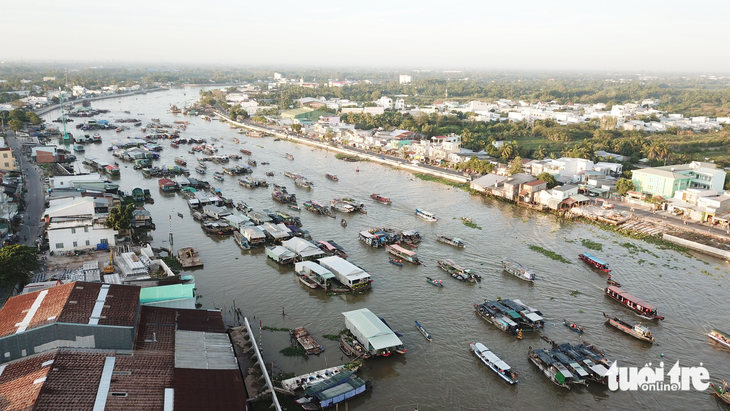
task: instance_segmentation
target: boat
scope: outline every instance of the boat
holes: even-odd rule
[[[294,159],[293,155],[292,155],[288,153],[286,153],[286,158],[290,160],[294,160]]]
[[[728,387],[728,383],[723,380],[722,383],[722,387],[720,387],[714,383],[710,383],[710,386],[713,390],[716,396],[726,404],[730,404],[730,388]]]
[[[536,278],[535,274],[530,271],[526,268],[520,264],[507,258],[502,258],[502,264],[503,270],[523,280],[530,282],[534,282],[535,278]]]
[[[574,381],[574,376],[560,363],[549,354],[548,350],[542,349],[533,350],[530,346],[528,352],[528,358],[553,382],[557,385],[564,388],[570,389],[570,384]]]
[[[605,294],[631,310],[641,317],[649,319],[660,320],[664,320],[664,317],[657,314],[657,308],[651,304],[640,299],[634,296],[620,288],[615,286],[609,286],[605,288]]]
[[[290,337],[298,342],[305,350],[306,354],[311,355],[317,355],[324,351],[324,349],[308,332],[304,327],[297,328],[290,331]],[[315,287],[317,286],[315,282]]]
[[[607,284],[610,285],[621,288],[621,284],[616,281],[612,279],[611,275],[609,274],[607,281]]]
[[[588,253],[581,253],[578,257],[594,268],[601,271],[608,273],[610,271],[609,264],[595,257]]]
[[[420,218],[426,221],[431,222],[435,222],[438,220],[435,216],[434,214],[424,210],[416,209],[415,214]]]
[[[85,149],[83,145],[78,144],[73,146],[73,150],[76,152],[80,152],[81,153],[85,152]]]
[[[240,152],[246,155],[252,155],[252,152],[248,150],[242,149],[240,149]]]
[[[213,176],[214,178],[215,179],[219,181],[224,181],[224,177],[223,174],[219,173],[220,172],[215,172]]]
[[[374,193],[370,195],[371,198],[378,202],[382,204],[390,205],[392,203],[390,199],[379,194],[375,193]]]
[[[481,343],[469,343],[470,348],[478,358],[501,378],[511,384],[516,384],[518,381],[518,373],[515,371],[507,364]]]
[[[239,144],[239,140],[236,138],[234,138],[233,141],[235,144]]]
[[[175,163],[182,166],[186,166],[187,164],[187,162],[183,159],[179,157],[176,157],[174,160]]]
[[[346,220],[344,219],[343,218],[340,222],[341,226],[343,227],[347,227],[347,223],[348,224]]]
[[[614,327],[628,334],[637,339],[653,343],[654,342],[654,338],[651,332],[646,327],[641,325],[641,323],[633,325],[627,322],[623,321],[616,317],[610,317],[603,313],[605,318],[605,322]]]
[[[271,163],[267,162],[262,162],[259,164],[264,165],[268,165]]]
[[[102,142],[102,138],[100,134],[99,133],[95,133],[92,137],[93,142],[96,143],[100,143]]]
[[[136,202],[143,202],[145,201],[145,197],[144,190],[140,187],[134,187],[131,192],[133,201]]]
[[[202,174],[206,174],[206,170],[202,168],[198,167],[196,167],[195,170],[197,173]]]
[[[235,243],[240,247],[245,250],[247,250],[251,248],[251,247],[247,239],[237,230],[232,234],[234,235]]]
[[[491,323],[499,329],[503,331],[514,335],[521,332],[520,326],[508,316],[501,311],[491,306],[490,302],[485,301],[484,303],[479,304],[475,303],[473,304],[476,314],[486,321]]]
[[[256,167],[257,166],[257,162],[256,161],[252,159],[248,159],[247,163],[249,163],[247,164],[253,167]]]
[[[433,285],[439,287],[443,287],[443,284],[441,280],[437,280],[430,277],[426,277],[428,282]]]
[[[432,337],[430,333],[421,325],[420,325],[418,321],[415,321],[415,325],[416,327],[423,336],[430,342],[432,341]]]
[[[399,266],[403,266],[403,263],[400,261],[396,259],[390,258],[389,261],[392,264]]]
[[[338,199],[334,199],[330,201],[330,207],[338,211],[346,213],[350,213],[355,211],[355,208],[351,205]]]
[[[466,223],[473,224],[473,221],[471,217],[467,217],[463,216],[459,219],[463,222]]]
[[[297,400],[296,403],[302,406],[303,410],[310,411],[319,410],[334,406],[339,407],[339,404],[350,399],[363,394],[372,389],[372,383],[369,381],[365,381],[352,375],[333,385],[326,385],[330,380],[325,381],[318,384],[305,390],[305,396]],[[337,379],[342,373],[330,379]]]
[[[324,175],[326,176],[325,177],[333,181],[339,181],[338,177],[337,176],[333,174],[328,173]]]
[[[568,321],[565,319],[563,319],[563,321],[564,325],[573,331],[582,334],[584,331],[583,327],[580,326],[572,322]]]
[[[386,245],[386,250],[391,254],[413,264],[419,265],[422,264],[418,257],[414,251],[407,250],[403,248],[396,244],[392,244],[390,245]]]
[[[507,299],[497,299],[499,300],[486,301],[481,305],[474,304],[479,314],[483,316],[487,315],[493,318],[484,318],[491,321],[499,328],[509,332],[518,331],[538,331],[544,327],[544,320],[540,311],[526,305],[517,299],[513,300]],[[503,320],[508,324],[500,324],[493,322],[494,318]],[[507,325],[511,326],[512,330],[503,328]]]
[[[481,276],[477,275],[473,270],[462,267],[458,265],[453,261],[449,259],[443,260],[437,260],[438,267],[450,274],[454,278],[461,281],[467,282],[475,282],[481,280]]]
[[[301,211],[301,208],[299,206],[295,205],[291,205],[288,207],[292,210],[297,211]]]
[[[466,247],[466,243],[464,243],[461,239],[454,237],[453,238],[444,236],[442,235],[437,235],[437,241],[454,246],[460,248],[464,248]]]
[[[265,175],[268,176],[274,176],[274,172],[266,172]]]
[[[362,358],[366,359],[371,357],[369,352],[366,348],[362,346],[358,340],[347,333],[345,333],[340,336],[339,343],[340,348],[343,353],[351,357]]]
[[[329,379],[338,374],[343,373],[349,377],[352,372],[356,372],[363,363],[360,361],[352,361],[354,362],[342,365],[328,368],[297,376],[282,381],[280,386],[292,392],[298,389],[306,389]]]
[[[709,334],[708,332],[708,336],[719,343],[725,345],[726,347],[730,347],[730,334],[724,333],[715,329],[713,329]]]
[[[313,280],[307,276],[303,274],[302,273],[299,277],[300,282],[306,286],[312,289],[315,289],[320,286]]]

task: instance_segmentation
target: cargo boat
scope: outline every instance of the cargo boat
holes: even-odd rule
[[[461,281],[475,282],[481,280],[481,276],[477,275],[473,270],[462,267],[458,265],[453,261],[449,259],[443,260],[437,260],[438,267],[450,274],[454,278]]]
[[[424,210],[416,209],[415,214],[420,218],[426,221],[431,222],[435,222],[438,220],[433,213]]]
[[[657,315],[657,308],[651,304],[638,298],[616,286],[609,286],[605,288],[605,294],[631,310],[641,317],[656,320],[663,320],[665,317]]]
[[[464,248],[466,247],[466,243],[459,238],[453,237],[448,237],[441,235],[437,235],[436,239],[440,242],[454,246],[460,248]]]
[[[373,193],[372,195],[371,193],[371,198],[378,202],[382,204],[390,205],[392,203],[390,199],[379,194]]]
[[[630,335],[635,338],[652,343],[654,342],[654,338],[651,332],[645,327],[641,325],[641,323],[633,325],[621,320],[616,317],[610,317],[603,313],[607,323],[616,328]]]
[[[422,264],[418,257],[414,251],[407,250],[395,244],[390,245],[386,245],[386,249],[389,253],[398,257],[413,264],[419,265]]]
[[[726,347],[730,347],[730,334],[724,333],[720,331],[714,329],[707,335],[711,338],[721,344],[725,345]]]
[[[324,349],[308,332],[304,327],[297,328],[290,331],[290,337],[294,342],[294,340],[299,343],[308,355],[317,355],[324,351]]]
[[[502,258],[502,264],[503,270],[513,275],[522,280],[530,282],[534,282],[535,278],[536,278],[535,274],[530,271],[526,268],[520,264],[514,261],[507,258]]]

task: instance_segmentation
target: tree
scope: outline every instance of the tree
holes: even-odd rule
[[[36,248],[23,245],[10,245],[0,249],[0,287],[11,287],[17,284],[25,285],[30,281],[29,273],[39,267],[38,258],[38,251]]]
[[[534,159],[538,159],[540,160],[546,158],[548,154],[544,147],[541,144],[536,151],[533,156]]]
[[[557,186],[557,182],[554,177],[554,176],[547,172],[543,172],[536,176],[537,179],[543,181],[547,183],[547,189],[551,189]]]
[[[511,175],[517,174],[523,172],[523,167],[522,160],[520,156],[516,156],[511,162],[510,164],[509,171]]]
[[[16,118],[14,118],[9,120],[8,125],[8,126],[12,131],[17,132],[22,129],[24,125],[22,121]]]
[[[616,190],[619,194],[623,196],[624,195],[629,191],[633,191],[635,188],[633,181],[629,179],[624,178],[620,178],[616,183]]]
[[[291,125],[291,129],[297,133],[301,133],[300,132],[302,129],[302,125],[298,123],[295,123]]]
[[[130,228],[134,210],[136,208],[133,202],[126,204],[122,204],[114,209],[110,210],[109,215],[104,225],[108,228],[116,230],[125,230]]]

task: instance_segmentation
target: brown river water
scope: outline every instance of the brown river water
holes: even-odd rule
[[[248,189],[238,185],[237,178],[226,176],[226,182],[215,181],[211,174],[223,166],[210,163],[203,178],[235,201],[245,201],[256,210],[266,209],[296,212],[315,240],[333,240],[345,248],[350,260],[371,272],[374,287],[368,294],[327,296],[320,290],[309,290],[297,280],[292,267],[281,267],[267,259],[263,249],[242,251],[231,238],[208,236],[193,218],[181,194],[164,194],[157,188],[157,178],[145,178],[128,163],[121,163],[121,176],[116,182],[128,193],[135,185],[151,189],[156,204],[147,205],[157,226],[152,246],[167,247],[168,232],[174,233],[174,247],[196,246],[206,266],[193,272],[203,308],[222,308],[228,321],[234,324],[233,303],[256,324],[261,320],[265,326],[293,328],[304,326],[326,349],[323,354],[307,358],[282,356],[278,351],[290,345],[286,332],[262,331],[264,360],[275,362],[277,369],[300,374],[348,362],[335,342],[320,337],[345,328],[342,312],[367,307],[402,335],[407,354],[367,360],[359,375],[373,382],[374,390],[349,402],[351,410],[418,410],[553,409],[728,409],[707,391],[647,392],[612,392],[605,386],[591,385],[567,390],[556,386],[527,358],[528,346],[549,348],[537,333],[526,333],[522,342],[476,316],[472,304],[499,297],[519,300],[542,311],[547,323],[543,333],[558,343],[588,341],[602,350],[611,361],[618,360],[620,365],[639,367],[664,361],[668,369],[679,359],[681,366],[706,366],[712,381],[730,380],[730,349],[720,347],[705,335],[713,328],[729,330],[730,276],[727,262],[698,255],[687,255],[621,236],[581,223],[568,222],[435,183],[416,179],[411,174],[374,163],[349,163],[336,160],[333,153],[300,144],[239,135],[226,124],[166,113],[171,103],[181,105],[198,97],[197,87],[93,102],[91,106],[112,110],[98,119],[140,118],[145,124],[155,117],[168,124],[177,119],[191,122],[181,136],[224,140],[219,153],[237,153],[242,147],[253,152],[252,158],[272,164],[256,167],[252,176],[285,185],[302,201],[312,199],[324,203],[335,197],[351,196],[365,203],[368,214],[338,215],[336,219],[286,209],[271,199],[271,188]],[[585,250],[580,239],[588,239],[603,244],[603,250],[591,252],[612,264],[614,278],[629,292],[657,306],[663,322],[643,320],[656,337],[653,345],[632,338],[603,323],[603,312],[633,323],[643,321],[603,294],[606,276],[591,270],[576,257]],[[358,241],[357,231],[373,227],[417,229],[425,239],[417,251],[426,266],[392,266],[384,249],[373,249]],[[519,384],[510,387],[470,353],[469,342],[482,342],[519,373]],[[85,155],[115,161],[108,149],[111,142],[144,135],[137,127],[125,132],[101,131],[102,145],[87,145]],[[449,258],[482,274],[482,284],[467,284],[451,278],[436,266],[436,260]],[[500,262],[505,255],[534,270],[540,279],[532,285],[503,272]],[[199,155],[187,154],[187,147],[171,148],[168,140],[161,140],[162,158],[155,165],[173,165],[174,156],[186,158],[191,171]],[[282,172],[299,172],[315,183],[311,191],[297,187]],[[436,234],[460,237],[469,245],[463,250],[435,241]],[[528,248],[535,244],[564,256],[571,264],[553,260]],[[415,217],[414,208],[424,208],[440,217],[434,224]],[[375,192],[392,198],[392,206],[380,205],[368,197]],[[564,317],[585,327],[581,336],[562,324]],[[433,342],[426,341],[413,325],[417,319],[433,336]],[[458,218],[469,215],[483,230],[465,227]],[[442,289],[425,282],[426,275],[445,281]],[[77,117],[68,130],[77,135],[82,132],[72,127],[83,119]],[[336,173],[340,182],[327,180],[324,173]],[[59,110],[45,115],[47,121],[59,117]],[[344,228],[338,223],[343,216],[350,223]],[[265,177],[265,171],[275,171],[275,177]],[[294,155],[294,161],[285,158],[286,152]]]

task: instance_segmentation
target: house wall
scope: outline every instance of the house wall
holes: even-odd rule
[[[51,251],[57,252],[61,252],[80,249],[96,248],[97,244],[102,243],[101,239],[106,239],[110,248],[116,245],[115,237],[117,233],[115,230],[104,228],[95,228],[91,225],[86,227],[80,227],[57,229],[48,228],[48,239]],[[60,244],[64,245],[61,248],[56,246]],[[72,244],[76,242],[76,247]],[[88,231],[84,231],[87,227]]]
[[[677,190],[684,190],[690,186],[691,177],[687,177],[678,179],[659,176],[652,174],[643,173],[641,170],[632,170],[632,180],[635,186],[635,190],[644,193],[655,195],[659,195],[665,198],[671,198]]]
[[[16,168],[15,159],[11,150],[9,149],[0,150],[1,155],[0,156],[0,170],[15,170]]]

